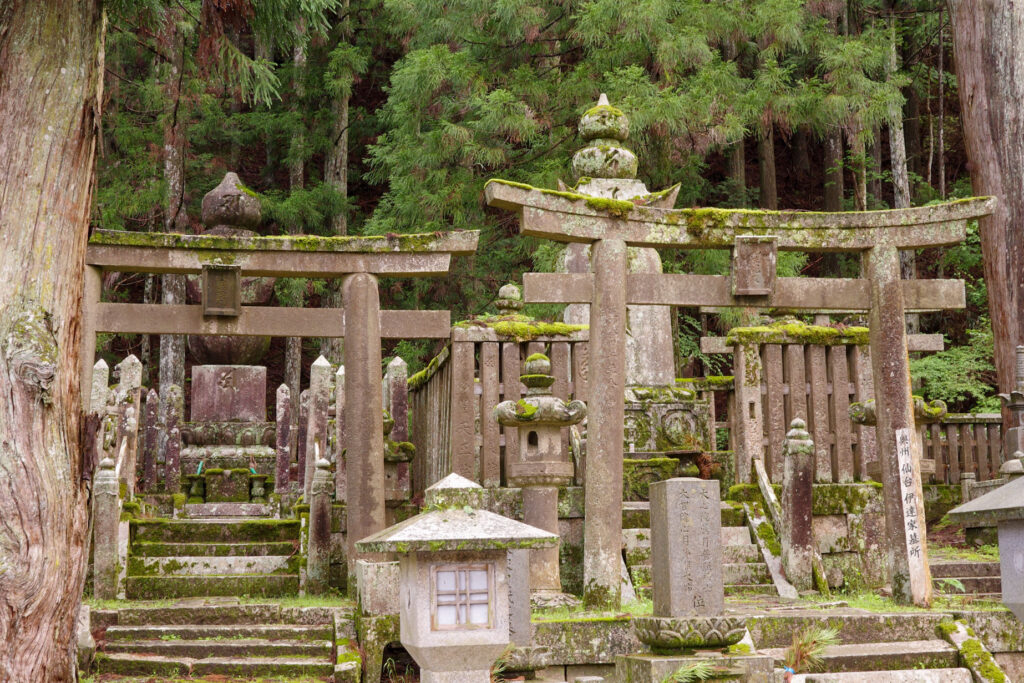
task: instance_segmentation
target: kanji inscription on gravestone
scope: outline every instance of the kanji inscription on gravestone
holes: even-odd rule
[[[903,504],[903,519],[906,531],[906,538],[907,554],[911,561],[920,561],[922,557],[921,530],[922,521],[919,515],[919,502],[914,483],[912,454],[911,447],[911,433],[909,428],[896,429],[897,455],[901,496]]]
[[[240,267],[232,265],[206,265],[202,267],[202,293],[203,315],[208,316],[232,316],[236,317],[240,315],[241,299]]]
[[[652,484],[650,488],[651,508],[652,575],[654,615],[668,617],[720,616],[724,609],[724,596],[722,572],[721,528],[718,481],[706,481],[694,478],[675,478]]]

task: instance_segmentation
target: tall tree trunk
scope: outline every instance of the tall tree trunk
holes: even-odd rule
[[[75,680],[75,631],[86,567],[91,469],[82,465],[80,374],[84,261],[94,180],[94,162],[102,94],[103,24],[98,0],[12,1],[0,5],[0,208],[0,521],[0,680],[61,682]]]
[[[868,182],[868,191],[871,197],[869,204],[869,208],[876,208],[880,206],[882,202],[882,153],[881,130],[879,125],[873,126],[870,165],[870,176]]]
[[[946,195],[944,146],[944,45],[944,30],[942,9],[940,5],[939,17],[940,27],[938,39],[938,128],[937,142],[938,164],[938,180],[939,196],[944,199]]]
[[[975,195],[995,195],[998,199],[994,214],[979,221],[985,280],[988,286],[989,308],[995,343],[995,355],[1000,391],[1009,392],[1013,386],[1015,346],[1024,343],[1024,232],[1020,227],[1024,222],[1024,117],[1024,54],[1020,47],[1024,40],[1024,3],[1001,0],[950,0],[954,54],[959,88],[964,135]],[[1009,416],[1004,409],[1004,419],[1009,425]]]
[[[727,157],[728,165],[728,174],[730,181],[733,203],[741,207],[747,206],[746,178],[745,168],[746,162],[744,140],[740,139],[736,144],[729,148]]]
[[[801,125],[794,131],[793,146],[794,163],[797,169],[802,176],[808,176],[811,172],[811,166],[809,149],[810,137],[809,127],[805,125]]]
[[[169,111],[164,120],[164,175],[166,186],[166,213],[163,227],[166,232],[185,233],[188,227],[188,220],[184,204],[184,181],[185,141],[181,101],[181,86],[184,68],[184,38],[177,26],[183,17],[183,10],[172,6],[165,11],[165,22],[160,37],[161,44],[169,59],[163,79],[163,92]],[[166,388],[173,384],[184,388],[185,358],[185,335],[161,335],[159,381],[163,401],[169,400]],[[174,274],[161,275],[162,304],[179,305],[185,303],[185,276]]]
[[[824,148],[825,183],[824,192],[824,211],[842,211],[842,202],[844,194],[843,171],[843,156],[842,133],[838,128],[832,128],[826,134]]]
[[[903,108],[894,102],[888,110],[890,150],[894,197],[893,208],[900,209],[910,207],[911,199],[903,119]],[[890,15],[890,48],[887,69],[887,79],[895,78],[899,66],[898,59],[895,18]],[[915,251],[911,250],[903,250],[899,252],[902,279],[916,279]],[[920,331],[920,315],[915,313],[906,313],[907,333],[916,333]]]
[[[285,358],[285,382],[289,387],[292,404],[292,412],[293,420],[298,420],[301,385],[302,337],[288,337],[286,341]],[[294,192],[304,187],[304,160],[302,156],[302,148],[304,144],[304,131],[300,129],[292,134],[292,148],[290,152],[289,173],[290,192]],[[304,111],[303,104],[304,90],[302,82],[306,63],[305,47],[300,43],[294,47],[293,58],[295,81],[296,109],[300,112]],[[293,225],[288,228],[289,233],[298,233],[298,226]],[[298,305],[302,305],[301,300]]]
[[[858,211],[865,211],[867,207],[866,157],[866,148],[863,129],[858,122],[856,130],[848,136],[851,153],[851,168],[854,184],[854,208]]]
[[[768,210],[776,210],[778,206],[778,199],[776,173],[773,131],[770,127],[759,136],[758,147],[760,188],[759,192],[760,208]]]
[[[914,87],[909,87],[904,90],[906,98],[906,104],[904,108],[904,118],[905,144],[907,152],[908,166],[909,171],[918,175],[922,175],[922,137],[920,119],[920,99]]]
[[[335,97],[332,103],[332,113],[334,117],[334,123],[332,127],[332,145],[325,163],[325,179],[342,197],[347,198],[348,180],[349,105],[350,97],[346,95]],[[321,343],[321,354],[332,364],[337,365],[343,363],[343,338],[322,338]],[[331,280],[327,282],[326,297],[326,305],[337,308],[342,307],[340,280]],[[347,212],[341,211],[332,221],[332,233],[336,235],[347,235]],[[347,16],[342,22],[341,40],[346,41],[352,37]],[[341,11],[347,13],[349,1],[345,0]]]

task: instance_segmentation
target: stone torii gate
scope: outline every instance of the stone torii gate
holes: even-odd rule
[[[905,507],[910,506],[921,520],[924,516],[920,469],[921,445],[915,431],[904,310],[964,306],[964,284],[958,280],[900,281],[899,250],[953,245],[965,239],[967,221],[991,213],[994,201],[987,197],[912,209],[853,213],[784,212],[712,209],[661,209],[638,198],[635,202],[538,188],[494,179],[485,188],[487,204],[519,213],[521,234],[563,242],[591,244],[592,273],[525,274],[524,299],[533,303],[591,303],[591,367],[601,374],[600,381],[591,381],[585,513],[584,598],[588,605],[618,605],[620,581],[624,364],[627,304],[804,309],[869,310],[874,385],[879,416],[877,430],[885,496],[889,570],[895,596],[923,606],[931,601],[931,583],[923,534],[912,539],[905,529]],[[732,250],[732,276],[627,273],[627,247]],[[814,252],[861,252],[863,278],[776,278],[776,252],[782,250]],[[914,497],[900,495],[908,476]],[[908,448],[911,455],[909,472],[900,472]]]
[[[90,387],[97,332],[152,334],[345,337],[346,392],[357,399],[345,401],[344,416],[348,449],[346,478],[359,484],[342,489],[342,477],[337,477],[338,499],[346,499],[348,558],[356,558],[354,542],[385,528],[385,486],[382,421],[381,338],[447,338],[450,334],[450,311],[380,310],[378,277],[426,277],[447,275],[452,256],[475,253],[479,231],[379,236],[324,237],[306,236],[272,237],[240,237],[99,231],[92,235],[87,249],[83,313],[81,387]],[[100,300],[103,271],[202,275],[202,305],[112,303]],[[242,306],[240,299],[240,278],[248,276],[342,279],[343,309]],[[82,390],[84,411],[89,409],[89,391]]]

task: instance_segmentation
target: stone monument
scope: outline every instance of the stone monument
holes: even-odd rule
[[[518,401],[505,401],[495,407],[494,416],[501,425],[517,427],[520,443],[517,461],[506,463],[508,482],[523,489],[524,522],[558,535],[558,487],[571,484],[574,473],[574,463],[561,457],[561,429],[583,421],[587,407],[580,401],[566,402],[552,395],[551,390],[556,378],[551,375],[551,363],[547,356],[537,353],[527,358],[520,380],[527,388],[526,396]],[[538,606],[553,606],[577,603],[577,599],[562,593],[559,566],[559,550],[557,546],[531,550],[530,565],[531,600]]]

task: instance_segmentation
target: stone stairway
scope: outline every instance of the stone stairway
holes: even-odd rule
[[[217,596],[277,597],[299,594],[299,547],[300,521],[293,519],[275,519],[256,517],[204,517],[196,519],[143,518],[132,521],[125,597],[131,600]]]
[[[961,668],[957,649],[938,637],[936,628],[944,615],[904,613],[875,614],[856,611],[833,613],[826,616],[815,610],[801,610],[782,616],[757,617],[749,624],[752,637],[759,652],[773,657],[777,666],[781,666],[786,648],[792,644],[793,635],[812,625],[841,624],[840,644],[827,648],[823,656],[822,672],[799,677],[793,680],[863,683],[882,681],[928,681],[951,683],[971,681],[970,670]]]
[[[350,609],[338,618],[333,611],[312,609],[288,609],[276,604],[236,604],[217,605],[178,605],[167,607],[135,607],[118,609],[99,637],[94,669],[97,674],[144,677],[146,681],[190,677],[200,680],[242,680],[286,678],[290,681],[325,681],[334,675],[335,641],[352,635]]]
[[[726,595],[741,593],[776,594],[776,590],[767,567],[756,544],[752,542],[750,532],[745,523],[745,514],[742,509],[734,507],[726,502],[721,502],[723,558],[723,575]],[[628,569],[638,596],[650,598],[651,572],[650,510],[648,502],[623,502],[623,544]]]
[[[964,594],[969,594],[997,601],[1001,599],[1000,562],[972,561],[930,562],[934,586],[937,592],[951,595]],[[944,579],[954,579],[964,586],[962,593],[952,582]]]

